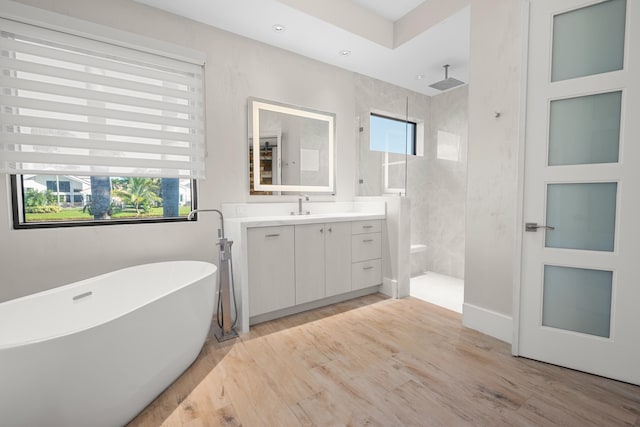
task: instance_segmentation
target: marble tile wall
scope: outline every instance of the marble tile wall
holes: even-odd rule
[[[356,194],[360,196],[380,196],[384,194],[384,178],[383,173],[384,153],[370,150],[369,117],[372,112],[392,117],[403,118],[408,116],[410,120],[422,122],[428,127],[430,103],[430,97],[375,79],[355,73],[356,122],[358,139],[358,155]],[[392,167],[390,182],[404,185],[404,167],[401,165]],[[390,154],[390,162],[402,161],[404,155]],[[426,130],[422,135],[423,145],[426,138]]]
[[[423,145],[423,156],[409,156],[407,168],[407,196],[410,200],[411,210],[410,227],[412,244],[427,244],[426,254],[417,255],[425,270],[460,278],[464,277],[465,231],[465,214],[468,122],[467,106],[468,98],[468,86],[463,86],[432,97],[425,96],[363,75],[355,74],[357,127],[358,145],[357,196],[380,196],[384,194],[384,180],[383,171],[384,153],[369,151],[369,131],[368,122],[371,112],[384,113],[398,117],[408,116],[411,120],[423,121],[424,125],[422,137],[417,143]]]
[[[468,86],[465,86],[431,97],[430,117],[423,157],[413,157],[408,163],[408,184],[407,195],[411,200],[411,232],[412,244],[427,244],[425,270],[460,278],[464,277],[465,231],[465,214],[468,118],[467,110],[468,96]]]

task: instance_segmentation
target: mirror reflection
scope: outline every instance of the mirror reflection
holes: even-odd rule
[[[249,161],[250,195],[278,195],[299,192],[319,192],[330,193],[334,192],[334,122],[335,118],[333,114],[256,99],[249,99]]]

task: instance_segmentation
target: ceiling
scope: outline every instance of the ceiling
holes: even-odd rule
[[[365,8],[366,8],[391,21],[396,21],[421,4],[425,2],[425,0],[391,0],[393,1],[385,0],[351,0],[354,2]]]
[[[428,96],[442,93],[428,86],[444,78],[443,64],[450,64],[449,76],[468,83],[470,0],[322,0],[180,0],[134,0],[157,8],[314,59],[394,84]],[[284,31],[274,31],[274,25],[283,25]],[[341,51],[349,51],[349,55],[342,55]]]

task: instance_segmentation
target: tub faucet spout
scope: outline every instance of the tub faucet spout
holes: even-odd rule
[[[221,211],[217,209],[194,209],[188,214],[187,219],[187,220],[191,221],[196,213],[201,212],[214,212],[218,213],[220,217],[221,229],[217,230],[219,231],[219,236],[217,237],[222,238],[221,239],[225,237],[224,228],[224,219],[223,215]]]

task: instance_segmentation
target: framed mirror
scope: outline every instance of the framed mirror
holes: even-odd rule
[[[250,195],[280,195],[296,193],[335,193],[335,114],[254,98],[249,98],[248,107],[249,124],[248,129]]]

